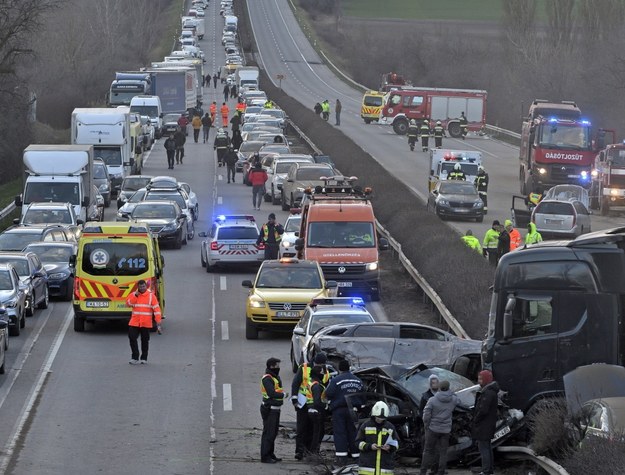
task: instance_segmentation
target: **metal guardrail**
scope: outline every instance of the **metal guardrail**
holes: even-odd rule
[[[15,203],[12,203],[7,206],[4,209],[0,210],[0,220],[3,219],[12,213],[16,208],[16,207]]]
[[[495,450],[500,454],[509,459],[518,460],[527,460],[535,463],[550,475],[569,475],[566,469],[554,461],[546,457],[537,455],[533,450],[527,447],[515,446],[498,446]]]
[[[485,126],[486,130],[488,130],[499,134],[506,135],[513,138],[521,140],[521,134],[492,125],[486,124]]]

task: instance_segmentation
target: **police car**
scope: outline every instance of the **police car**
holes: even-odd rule
[[[331,298],[315,298],[306,308],[304,314],[295,327],[292,334],[290,356],[293,372],[297,372],[298,366],[306,361],[306,352],[309,342],[314,334],[323,328],[333,325],[342,324],[354,324],[376,322],[365,306],[364,300],[359,297],[333,297]]]
[[[199,233],[199,236],[208,238],[201,243],[201,264],[210,273],[216,265],[222,265],[248,263],[261,263],[264,259],[264,244],[256,244],[260,232],[253,215],[220,215],[215,218],[209,232]]]

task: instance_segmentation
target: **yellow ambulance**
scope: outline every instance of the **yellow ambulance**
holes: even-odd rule
[[[364,93],[361,106],[361,118],[363,118],[364,122],[368,124],[374,121],[378,121],[383,107],[385,93],[371,90]]]
[[[159,299],[162,314],[165,315],[165,299],[163,270],[164,262],[160,252],[156,235],[152,234],[147,224],[139,222],[87,222],[84,227],[79,243],[78,254],[72,262],[75,269],[73,304],[74,312],[74,331],[84,332],[86,321],[129,320],[132,311],[126,304],[127,297],[137,289],[138,280],[144,280]]]

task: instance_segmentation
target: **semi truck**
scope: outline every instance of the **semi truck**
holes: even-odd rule
[[[600,128],[593,136],[592,125],[588,120],[583,119],[581,110],[574,101],[550,102],[546,100],[535,99],[530,106],[528,115],[523,119],[519,160],[520,160],[519,177],[521,194],[525,196],[531,193],[542,193],[550,187],[560,184],[575,184],[589,188],[591,184],[591,170],[596,154],[606,141],[606,135],[611,134],[614,143],[614,131]]]
[[[55,202],[70,203],[73,207],[77,218],[87,221],[87,209],[93,200],[97,199],[92,195],[93,187],[93,171],[94,151],[92,145],[30,145],[24,150],[23,161],[26,176],[23,193],[15,197],[15,205],[22,208],[22,217],[29,204],[36,202]]]
[[[108,106],[115,107],[122,105],[128,106],[135,95],[148,95],[152,94],[152,83],[150,75],[142,72],[116,72],[115,77],[111,84],[108,96]]]
[[[166,57],[166,60],[161,62],[155,62],[151,63],[151,69],[181,69],[190,68],[192,71],[196,97],[196,102],[202,103],[203,97],[203,88],[202,84],[203,72],[203,60],[196,58],[185,57],[179,56],[173,56],[169,57]]]
[[[468,123],[468,131],[481,131],[486,124],[486,110],[487,92],[483,90],[473,90],[400,86],[398,89],[391,90],[386,96],[382,110],[380,123],[393,126],[394,131],[398,134],[403,135],[407,133],[410,119],[415,119],[419,125],[425,120],[432,121],[440,121],[450,135],[455,138],[459,138],[463,135],[460,123],[461,113],[465,113]]]
[[[179,66],[175,67],[152,68],[145,71],[151,75],[153,86],[154,95],[159,96],[163,114],[174,113],[182,113],[196,107],[197,103],[196,69],[193,67],[185,67]]]
[[[258,67],[254,66],[239,66],[235,71],[235,82],[239,90],[245,89],[250,90],[259,90],[259,71]]]
[[[609,144],[596,155],[591,175],[590,200],[591,208],[599,210],[601,215],[606,216],[612,207],[621,207],[625,206],[625,143]]]
[[[95,157],[102,159],[107,166],[114,193],[120,190],[123,179],[130,174],[134,163],[134,151],[131,145],[130,118],[130,108],[121,106],[117,108],[77,108],[72,112],[71,127],[71,143],[79,145],[93,145]]]
[[[196,35],[199,40],[202,40],[205,34],[205,22],[204,18],[187,16],[183,16],[181,19],[183,29],[194,29]]]
[[[625,311],[625,227],[582,235],[573,241],[545,241],[504,255],[499,262],[495,275],[487,335],[483,343],[482,356],[484,368],[491,369],[501,389],[507,392],[507,404],[528,413],[541,399],[564,396],[563,376],[578,367],[595,363],[625,366],[625,322],[622,317]]]

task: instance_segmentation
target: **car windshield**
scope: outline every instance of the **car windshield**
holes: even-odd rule
[[[468,195],[477,195],[477,192],[473,184],[468,183],[464,182],[454,182],[451,181],[447,182],[442,182],[439,189],[440,194],[445,194]]]
[[[543,202],[545,201],[539,203],[535,210],[536,215],[537,214],[566,215],[574,215],[574,208],[571,203],[554,201],[550,202]]]
[[[372,96],[366,95],[364,98],[364,105],[367,106],[381,107],[383,102],[383,97],[381,96]]]
[[[288,219],[286,224],[285,227],[285,232],[296,232],[300,230],[301,217],[297,217],[299,218],[292,218]]]
[[[163,201],[165,200],[170,201],[174,201],[183,209],[187,208],[185,200],[183,196],[178,193],[150,193],[146,195],[146,200],[154,200],[159,201],[159,200]]]
[[[454,392],[473,386],[472,382],[466,378],[450,371],[441,368],[433,367],[422,371],[408,375],[404,375],[396,381],[416,398],[420,399],[422,394],[429,389],[429,376],[436,375],[440,381],[446,380],[450,382],[450,390]],[[472,407],[474,399],[470,404]]]
[[[590,135],[590,126],[576,124],[572,125],[555,122],[557,123],[546,123],[541,126],[538,135],[538,142],[541,147],[553,149],[584,150],[590,150],[592,143]]]
[[[460,163],[461,170],[467,175],[476,176],[478,171],[478,165],[473,163]],[[456,163],[450,162],[444,162],[441,166],[441,170],[447,173],[451,173],[454,169]]]
[[[123,275],[134,276],[144,274],[147,270],[149,266],[147,248],[146,244],[138,243],[106,242],[94,242],[92,243],[86,243],[82,251],[82,268],[84,272],[90,275]]]
[[[154,117],[158,117],[158,106],[154,105],[149,105],[151,106],[145,105],[142,106],[138,105],[134,105],[130,107],[130,112],[138,113],[143,116]]]
[[[50,182],[27,182],[24,194],[24,204],[29,204],[33,202],[51,202],[51,201],[64,203],[68,202],[74,205],[80,205],[79,185],[75,182],[69,183],[65,182],[48,181]]]
[[[0,263],[4,264],[8,263],[12,265],[19,276],[22,277],[29,276],[30,274],[27,259],[25,258],[19,258],[8,256],[0,256]]]
[[[297,172],[296,180],[320,180],[321,177],[326,176],[332,176],[333,172],[330,168],[302,167]]]
[[[319,273],[315,267],[308,268],[291,266],[287,266],[277,267],[264,267],[261,271],[256,283],[256,287],[261,288],[289,288],[312,289],[318,289],[322,287]]]
[[[263,147],[260,153],[274,153],[279,154],[288,153],[290,152],[290,148],[288,146],[284,145],[268,145],[264,147]]]
[[[132,214],[133,219],[147,218],[152,219],[174,219],[176,216],[175,207],[170,205],[165,204],[161,205],[149,204],[144,205],[140,204],[135,207]]]
[[[13,284],[9,271],[0,271],[0,290],[13,290]]]
[[[255,228],[249,227],[224,227],[219,229],[217,233],[217,240],[256,240],[258,237],[258,232]]]
[[[139,190],[132,195],[129,199],[128,202],[132,203],[136,203],[142,201],[146,193],[145,189],[141,190]]]
[[[70,212],[66,209],[28,209],[25,214],[22,220],[22,224],[48,224],[52,223],[57,224],[73,224]]]
[[[102,164],[94,164],[93,170],[95,179],[106,179],[108,178],[106,169],[104,165]]]
[[[290,169],[294,162],[279,162],[276,164],[276,168],[275,172],[276,174],[280,174],[280,173],[284,174],[288,173],[289,169]]]
[[[28,246],[25,251],[36,253],[42,263],[68,263],[71,255],[72,255],[72,248],[68,246],[40,245],[36,245],[32,246]]]
[[[122,191],[136,191],[146,186],[149,182],[151,178],[126,177],[122,184]]]
[[[6,233],[0,234],[0,250],[15,250],[20,251],[25,248],[28,244],[42,240],[41,239],[41,234],[29,232],[30,233],[8,233],[4,232]]]
[[[176,123],[177,125],[177,122],[180,117],[180,115],[178,114],[165,114],[163,118],[163,123]]]
[[[375,247],[373,222],[350,222],[340,221],[338,222],[314,222],[310,223],[308,231],[308,247],[314,247],[343,248],[370,248]]]
[[[309,332],[310,335],[321,329],[331,325],[342,324],[352,324],[373,322],[372,318],[366,314],[339,314],[337,315],[326,314],[322,315],[315,315],[311,321]]]
[[[625,167],[625,149],[617,149],[613,148],[613,149],[608,150],[607,155],[610,162],[612,166],[619,167]]]
[[[97,147],[94,151],[95,157],[101,159],[108,166],[121,166],[122,162],[121,149],[118,147]]]

